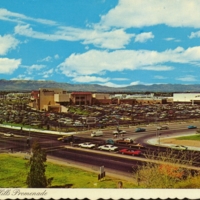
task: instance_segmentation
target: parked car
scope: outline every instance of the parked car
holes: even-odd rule
[[[90,142],[86,142],[78,144],[79,147],[86,148],[90,148],[90,149],[95,147],[96,145]]]
[[[98,147],[99,150],[114,151],[118,150],[118,147],[111,145],[107,144],[109,145],[103,145]]]
[[[135,156],[137,156],[141,155],[141,151],[140,150],[126,149],[121,149],[119,152],[119,153],[124,154]]]
[[[188,147],[187,147],[183,145],[175,145],[170,147],[173,149],[182,150],[188,150]]]
[[[158,125],[157,130],[166,130],[170,128],[166,125],[161,125],[163,126],[159,126]]]
[[[136,128],[135,132],[145,132],[147,130],[144,128]]]
[[[188,129],[196,129],[197,127],[198,126],[190,125],[189,124]]]

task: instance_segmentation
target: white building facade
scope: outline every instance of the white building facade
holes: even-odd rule
[[[192,104],[196,102],[199,102],[200,100],[200,93],[174,93],[173,96],[173,102],[176,103],[180,103],[178,102],[182,103],[186,102],[184,103],[188,103],[190,102]]]

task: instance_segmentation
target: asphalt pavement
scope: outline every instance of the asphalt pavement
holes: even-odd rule
[[[72,135],[80,133],[81,132],[65,132],[57,131],[45,130],[29,128],[23,128],[23,130],[30,131],[45,133],[51,134],[64,135]],[[152,145],[168,147],[172,146],[172,144],[162,143],[161,139],[163,139],[163,137],[154,137],[150,139],[147,142],[147,143]],[[195,133],[190,133],[192,134],[180,134],[172,136],[168,136],[164,138],[174,138],[178,137],[183,136],[193,135]],[[14,129],[19,129],[20,131],[21,127],[15,127],[13,126],[0,124],[1,127],[9,128]],[[200,151],[200,147],[188,146],[190,150]]]

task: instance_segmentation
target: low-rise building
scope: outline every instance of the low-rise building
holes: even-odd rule
[[[91,105],[92,103],[92,93],[90,92],[72,92],[71,95],[71,100],[72,104],[77,105]]]

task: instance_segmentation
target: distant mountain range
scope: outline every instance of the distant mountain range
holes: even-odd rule
[[[111,87],[103,86],[96,84],[78,84],[60,83],[52,81],[44,81],[22,80],[7,80],[1,79],[0,82],[0,91],[20,91],[18,92],[37,90],[40,88],[60,88],[69,92],[76,91],[80,91],[101,92],[125,92],[129,93],[134,92],[200,92],[200,84],[191,85],[173,84],[164,84],[142,85],[135,85],[124,87]]]

